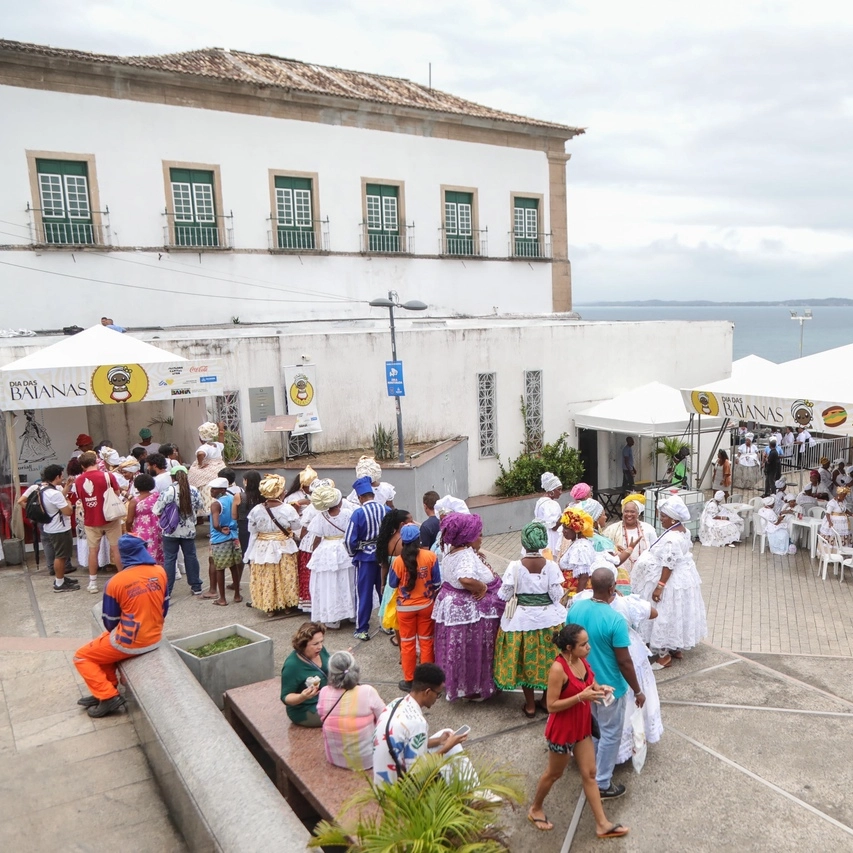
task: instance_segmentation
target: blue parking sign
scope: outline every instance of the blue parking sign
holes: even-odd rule
[[[398,397],[405,396],[405,392],[403,374],[403,365],[401,361],[386,361],[386,376],[387,392],[388,396]]]

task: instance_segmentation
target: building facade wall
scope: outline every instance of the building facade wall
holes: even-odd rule
[[[550,196],[553,169],[544,151],[394,132],[0,85],[3,114],[16,116],[0,136],[0,256],[5,284],[32,296],[15,304],[13,326],[46,329],[95,322],[104,312],[133,326],[205,325],[226,322],[237,316],[242,322],[365,316],[364,303],[392,289],[404,299],[421,298],[435,314],[538,312],[570,308],[567,262],[555,265],[548,260],[509,259],[513,193],[541,196],[540,231],[551,233]],[[48,153],[90,160],[91,194],[105,213],[99,219],[112,249],[31,248],[33,215],[25,209],[40,207],[26,152]],[[234,214],[222,227],[233,228],[232,250],[166,250],[165,209],[171,209],[163,163],[193,164],[217,170],[219,213]],[[270,172],[315,174],[315,217],[328,221],[329,254],[270,254]],[[412,238],[415,257],[362,255],[363,179],[403,183],[406,231]],[[438,258],[443,210],[442,185],[476,188],[478,226],[488,230],[487,258]],[[554,301],[552,267],[561,282],[559,300]],[[559,247],[565,247],[564,228],[559,235]]]

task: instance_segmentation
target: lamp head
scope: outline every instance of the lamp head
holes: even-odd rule
[[[390,299],[386,298],[379,298],[369,302],[369,306],[373,307],[392,308],[396,306],[396,303]]]
[[[400,307],[407,310],[420,311],[428,309],[428,305],[420,301],[416,300],[412,300],[402,304]]]

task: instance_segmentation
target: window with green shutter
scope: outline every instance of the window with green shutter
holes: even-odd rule
[[[444,204],[445,210],[445,243],[444,250],[446,254],[463,255],[474,255],[473,216],[473,193],[447,190],[445,194]]]
[[[371,252],[402,252],[400,234],[399,211],[399,187],[395,185],[366,184],[366,195],[367,233],[367,250]]]
[[[217,247],[221,244],[215,204],[214,175],[213,171],[179,168],[170,168],[170,175],[172,198],[172,211],[175,245],[183,247]]]
[[[96,243],[90,200],[88,178],[88,163],[81,161],[69,161],[36,159],[44,242],[54,244],[92,244]]]
[[[284,176],[275,176],[275,210],[277,245],[279,249],[301,249],[312,250],[316,248],[316,236],[313,212],[312,191],[312,180],[308,178]]]
[[[539,200],[535,198],[514,197],[513,204],[513,254],[517,257],[540,257],[541,249],[539,229]]]

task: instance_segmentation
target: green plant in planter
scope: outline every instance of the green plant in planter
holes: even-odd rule
[[[351,798],[344,807],[341,817],[333,823],[322,821],[314,830],[315,836],[308,845],[312,847],[340,847],[351,853],[441,853],[445,851],[464,851],[468,853],[495,853],[510,849],[496,825],[501,802],[491,802],[481,796],[488,790],[510,803],[521,803],[524,793],[514,778],[493,767],[477,767],[480,784],[474,787],[470,781],[452,774],[446,782],[440,771],[454,759],[436,755],[424,755],[414,764],[411,770],[391,785],[375,785]],[[361,811],[346,820],[346,814],[361,807]]]
[[[223,455],[225,462],[229,464],[242,459],[243,455],[243,445],[241,436],[236,432],[225,429],[223,439]]]
[[[532,494],[540,490],[541,475],[547,471],[554,473],[567,488],[581,480],[584,472],[583,465],[576,449],[568,446],[565,432],[555,442],[544,445],[539,453],[523,453],[514,460],[510,459],[505,467],[498,456],[500,474],[496,480],[496,486],[501,495],[512,497]]]
[[[158,416],[152,418],[147,425],[150,428],[156,429],[157,433],[157,437],[162,439],[164,435],[164,428],[168,427],[170,430],[174,423],[174,418],[171,416]]]
[[[372,442],[374,453],[374,457],[379,460],[386,460],[394,458],[394,448],[396,441],[396,435],[394,429],[387,429],[381,424],[377,424],[374,428],[372,438]]]

